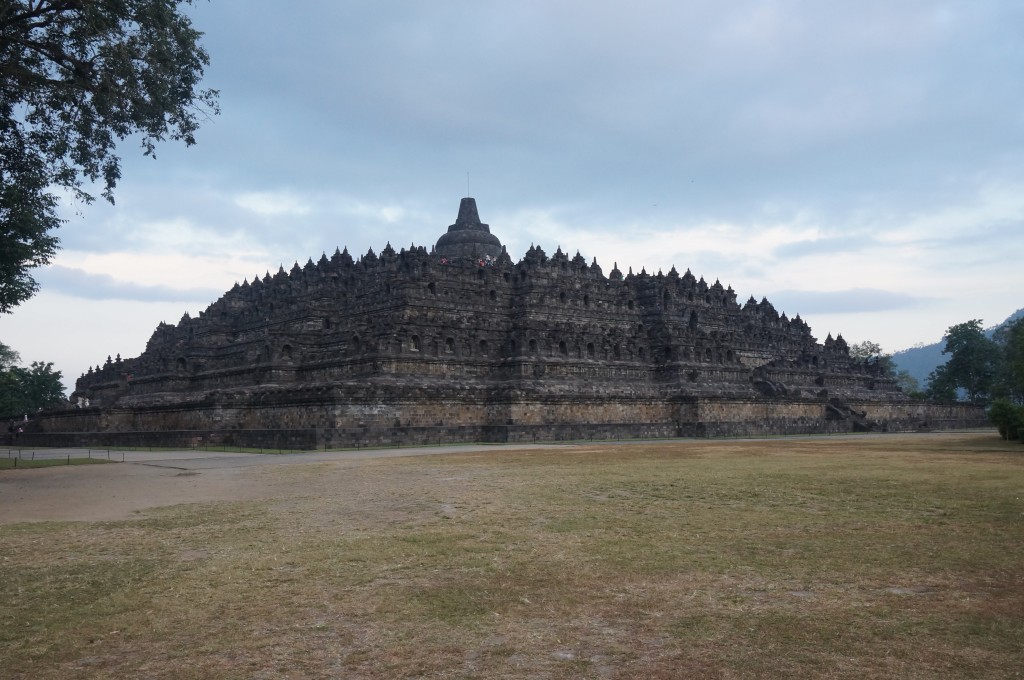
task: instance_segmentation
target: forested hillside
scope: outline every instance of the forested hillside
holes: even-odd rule
[[[906,371],[924,387],[931,372],[937,367],[945,363],[948,357],[941,353],[945,342],[942,338],[931,344],[918,346],[896,352],[892,356],[896,371]],[[1024,307],[1015,312],[1002,322],[985,330],[986,337],[991,338],[996,330],[1011,323],[1024,316]]]

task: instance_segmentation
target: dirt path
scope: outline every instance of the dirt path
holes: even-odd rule
[[[469,445],[459,446],[389,449],[369,449],[341,452],[318,452],[278,455],[191,451],[123,451],[124,462],[98,465],[68,466],[0,471],[0,524],[40,521],[88,521],[124,519],[147,509],[186,503],[259,499],[294,492],[292,479],[269,473],[274,467],[331,463],[363,465],[376,459],[469,452],[550,448],[536,445]],[[37,458],[57,458],[82,456],[84,452],[71,449],[37,450]],[[123,452],[115,452],[113,458],[120,459]]]

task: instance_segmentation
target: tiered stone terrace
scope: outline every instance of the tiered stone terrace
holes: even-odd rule
[[[45,419],[40,428],[51,433],[204,431],[206,438],[243,440],[242,430],[313,430],[311,445],[363,445],[446,441],[728,435],[976,425],[974,412],[910,403],[876,364],[852,360],[842,336],[818,343],[805,321],[778,313],[768,300],[739,302],[733,289],[683,272],[624,274],[615,265],[607,276],[596,262],[558,250],[550,256],[535,245],[516,263],[479,217],[474,199],[465,198],[456,221],[432,248],[385,249],[353,258],[346,250],[236,285],[195,319],[186,314],[176,325],[160,324],[140,357],[109,359],[79,379],[74,396],[90,405]]]

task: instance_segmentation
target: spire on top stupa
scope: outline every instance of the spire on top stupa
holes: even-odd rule
[[[479,258],[489,255],[494,259],[502,254],[502,246],[500,240],[490,232],[489,225],[480,221],[475,199],[470,197],[461,198],[458,215],[454,224],[449,226],[447,232],[438,239],[434,250],[438,256],[449,258]]]

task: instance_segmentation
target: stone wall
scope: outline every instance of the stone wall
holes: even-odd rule
[[[463,442],[499,442],[697,437],[728,437],[835,433],[861,431],[911,431],[988,426],[983,410],[976,407],[909,402],[899,404],[855,403],[836,408],[822,401],[751,399],[681,396],[660,398],[587,395],[521,395],[516,399],[488,400],[485,393],[420,394],[406,400],[390,400],[378,390],[370,390],[341,404],[326,390],[317,402],[301,391],[264,394],[248,403],[211,403],[127,409],[88,408],[42,414],[32,421],[21,442],[25,445],[68,446],[202,446],[218,444],[259,448],[347,448]]]

